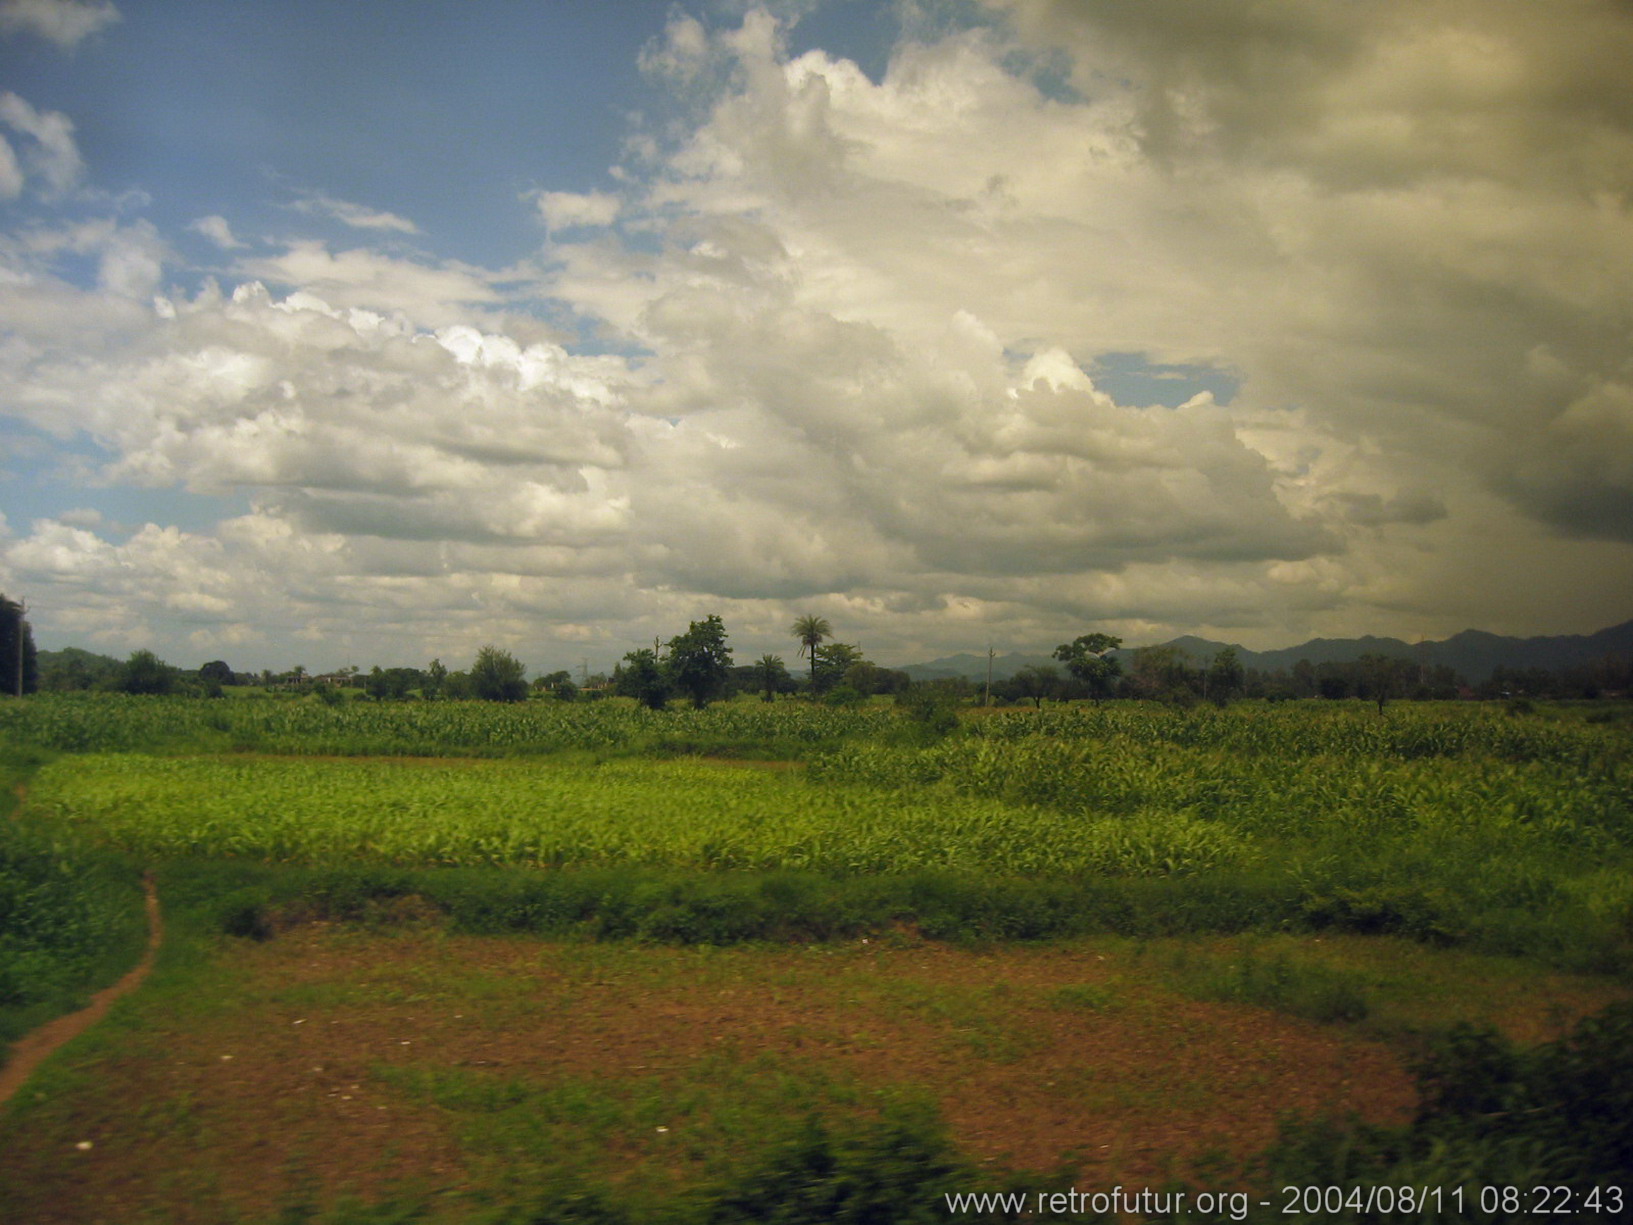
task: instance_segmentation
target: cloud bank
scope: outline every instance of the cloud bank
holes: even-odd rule
[[[983,645],[1050,646],[1094,625],[1142,642],[1194,630],[1268,647],[1317,633],[1587,630],[1627,617],[1633,524],[1633,372],[1627,361],[1633,281],[1633,102],[1620,77],[1633,55],[1633,17],[1614,3],[1577,3],[1568,22],[1529,7],[1447,2],[1293,6],[992,0],[987,23],[904,35],[880,80],[820,50],[792,56],[786,27],[762,10],[722,29],[679,15],[643,57],[650,78],[673,91],[675,115],[632,131],[618,192],[531,194],[549,241],[503,271],[365,245],[340,250],[305,236],[246,248],[221,215],[194,223],[232,263],[195,291],[166,288],[178,258],[145,221],[35,227],[5,239],[1,411],[43,435],[95,443],[77,462],[88,485],[182,491],[245,506],[207,531],[148,524],[122,538],[91,518],[11,522],[0,540],[0,586],[26,588],[57,631],[114,647],[156,640],[184,652],[308,653],[310,664],[458,655],[492,639],[548,660],[601,661],[717,611],[747,649],[777,649],[792,614],[815,610],[888,662]],[[1093,372],[1112,354],[1229,375],[1230,402],[1200,389],[1179,407],[1139,402]],[[0,117],[43,149],[35,172],[56,191],[73,181],[38,112],[7,94]],[[364,230],[419,236],[412,221],[313,194],[301,206]],[[63,277],[65,252],[100,262],[94,287]],[[0,147],[0,194],[22,191],[20,161]]]

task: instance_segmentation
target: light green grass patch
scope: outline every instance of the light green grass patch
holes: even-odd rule
[[[1164,875],[1230,862],[1246,844],[1226,829],[1182,814],[1078,819],[984,797],[907,796],[871,789],[813,784],[797,774],[728,768],[697,761],[614,761],[599,765],[553,760],[406,764],[398,761],[88,755],[41,770],[32,802],[58,818],[94,827],[128,850],[168,856],[237,856],[272,862],[312,864],[345,860],[427,866],[649,864],[702,869],[815,869],[838,872],[909,872],[928,868],[1033,875],[1093,873]]]

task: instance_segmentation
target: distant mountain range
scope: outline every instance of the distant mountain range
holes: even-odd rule
[[[1237,645],[1186,635],[1158,645],[1177,647],[1201,664],[1228,646],[1234,646],[1244,667],[1266,671],[1289,670],[1302,658],[1313,664],[1354,661],[1367,654],[1401,657],[1432,666],[1446,665],[1472,684],[1486,680],[1497,667],[1558,670],[1590,663],[1609,654],[1633,654],[1633,624],[1633,620],[1591,634],[1516,638],[1476,630],[1466,630],[1442,641],[1411,644],[1398,639],[1371,636],[1349,639],[1316,638],[1294,647],[1258,652]],[[988,663],[986,655],[964,653],[900,668],[915,680],[961,677],[984,681]],[[992,659],[992,679],[1006,679],[1027,666],[1059,664],[1049,655],[1010,652]],[[1126,667],[1132,662],[1133,649],[1124,647],[1116,652]]]

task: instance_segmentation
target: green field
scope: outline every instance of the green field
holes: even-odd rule
[[[1144,878],[1199,878],[1189,897],[1208,900],[1209,913],[1185,922],[1224,931],[1258,926],[1390,931],[1610,971],[1624,966],[1633,911],[1633,778],[1626,727],[1453,708],[1398,708],[1382,720],[1367,707],[1254,707],[1186,712],[1128,706],[1001,712],[970,720],[960,732],[929,744],[892,711],[738,705],[670,715],[621,706],[414,704],[328,708],[319,704],[40,701],[38,725],[17,730],[43,744],[125,748],[144,741],[161,752],[77,752],[43,768],[31,782],[32,809],[144,857],[224,857],[270,864],[546,868],[636,866],[707,873],[806,870],[840,878],[939,873],[953,878],[1089,884],[1098,892]],[[805,759],[798,770],[732,767],[719,757],[790,745]],[[254,753],[183,753],[193,735],[257,746]],[[438,744],[439,760],[378,759]],[[486,754],[506,745],[500,760],[447,760],[447,753]],[[348,743],[367,756],[336,757]]]
[[[1585,998],[1625,995],[1633,969],[1633,726],[1614,706],[1517,712],[1476,705],[1293,703],[1179,710],[1134,702],[916,717],[907,709],[740,702],[698,711],[649,711],[624,703],[354,703],[46,695],[0,705],[8,778],[27,792],[0,845],[0,1019],[17,1032],[134,958],[139,871],[154,870],[177,934],[151,992],[202,990],[244,937],[274,943],[313,924],[359,924],[373,936],[603,940],[623,938],[700,947],[761,942],[872,942],[1181,939],[1158,977],[1213,1008],[1247,1006],[1367,1031],[1416,1055],[1466,1011],[1467,989],[1429,990],[1406,1021],[1384,1005],[1425,968],[1411,957],[1497,957],[1533,973],[1589,975]],[[1467,1177],[1608,1177],[1621,1149],[1586,1149],[1552,1132],[1481,1138],[1456,1099],[1436,1141],[1308,1131],[1271,1165],[1338,1180],[1435,1169],[1423,1152],[1455,1153]],[[1422,1091],[1470,1060],[1515,1100],[1538,1091],[1522,1052],[1460,1038]],[[954,1171],[965,1158],[912,1107],[915,1161]],[[1088,984],[1058,994],[1057,1008],[1117,1008],[1133,988]],[[956,991],[928,985],[913,1005],[958,1028]],[[809,1087],[829,1120],[861,1109],[853,1091]],[[434,1103],[445,1093],[432,1068],[387,1081]],[[1633,1099],[1599,1042],[1588,1080]],[[475,1220],[420,1197],[413,1219]],[[984,1059],[1011,1049],[1001,1024],[981,1040]],[[770,1126],[748,1114],[734,1131],[745,1144]],[[611,1221],[621,1190],[595,1200]],[[1337,1170],[1353,1150],[1375,1164]]]
[[[1163,874],[1195,871],[1249,857],[1250,844],[1221,823],[1208,823],[1184,810],[1064,817],[1049,808],[938,787],[855,786],[790,772],[748,769],[692,760],[618,760],[600,764],[526,760],[414,763],[376,759],[329,761],[93,755],[56,763],[35,777],[32,802],[52,816],[94,827],[128,850],[151,855],[239,856],[280,863],[384,862],[400,866],[526,866],[646,864],[705,870],[816,869],[832,873],[900,873],[930,869],[1037,876]]]

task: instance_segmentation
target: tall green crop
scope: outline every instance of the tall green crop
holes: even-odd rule
[[[883,736],[897,719],[890,709],[837,710],[806,704],[720,704],[704,710],[649,711],[618,701],[573,703],[407,702],[347,702],[331,706],[307,697],[213,700],[97,694],[39,694],[20,702],[0,704],[0,734],[9,742],[72,752],[186,751],[255,751],[281,754],[409,756],[509,756],[569,751],[676,754],[774,749],[787,756],[801,756],[813,746],[836,743],[850,736]]]
[[[49,766],[37,777],[30,801],[45,812],[95,828],[129,851],[166,855],[233,855],[280,862],[318,863],[350,859],[424,865],[648,863],[711,869],[819,868],[830,871],[898,872],[938,868],[1035,875],[1095,873],[1169,874],[1213,866],[1241,855],[1244,841],[1223,827],[1153,810],[1127,820],[1100,816],[1066,820],[1049,811],[977,797],[906,797],[873,789],[813,785],[787,773],[686,762],[619,761],[597,766],[556,762],[478,762],[451,764],[97,755]]]

